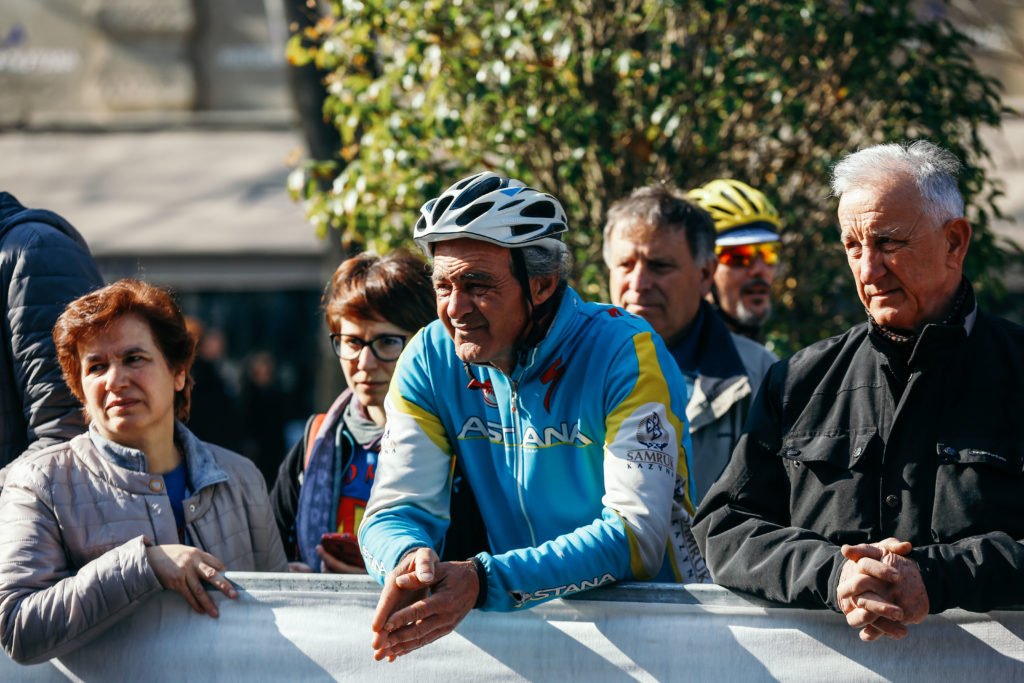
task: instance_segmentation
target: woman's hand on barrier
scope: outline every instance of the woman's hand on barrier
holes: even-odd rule
[[[365,568],[349,564],[333,556],[325,550],[322,545],[316,545],[316,552],[321,560],[321,572],[326,573],[349,574],[366,574],[367,572]]]
[[[288,563],[288,571],[291,573],[313,573],[313,568],[302,562],[294,561]]]
[[[146,549],[148,560],[162,586],[166,589],[179,592],[197,613],[205,613],[215,618],[219,615],[219,611],[203,586],[204,582],[211,584],[229,598],[233,599],[237,598],[237,593],[230,582],[223,575],[224,565],[219,559],[208,553],[193,547],[175,544],[150,546]]]

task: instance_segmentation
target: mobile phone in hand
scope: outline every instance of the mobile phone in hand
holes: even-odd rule
[[[320,542],[326,552],[345,563],[356,567],[365,568],[364,561],[360,551],[356,537],[350,533],[323,533]]]

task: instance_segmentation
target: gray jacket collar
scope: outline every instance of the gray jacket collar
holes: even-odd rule
[[[184,451],[189,477],[189,493],[196,493],[209,486],[228,481],[229,477],[217,463],[206,444],[193,435],[181,421],[175,421],[175,438],[182,447]],[[147,469],[146,455],[143,451],[125,446],[109,440],[102,436],[94,425],[90,424],[88,435],[91,441],[101,455],[113,465],[134,472],[145,473]]]

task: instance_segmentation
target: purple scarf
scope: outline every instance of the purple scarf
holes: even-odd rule
[[[319,572],[320,560],[315,550],[323,533],[336,531],[337,497],[334,489],[335,473],[335,435],[342,416],[354,393],[347,388],[335,401],[330,408],[313,443],[311,452],[308,456],[299,496],[298,509],[296,515],[296,535],[300,560]]]

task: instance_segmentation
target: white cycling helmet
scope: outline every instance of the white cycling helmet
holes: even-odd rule
[[[437,242],[465,238],[475,239],[511,248],[530,245],[545,246],[545,241],[561,241],[561,234],[567,231],[567,222],[564,210],[556,197],[527,187],[522,182],[491,172],[483,172],[462,179],[447,189],[438,197],[427,202],[421,207],[420,216],[414,228],[413,238],[428,257],[432,257],[432,245]]]

